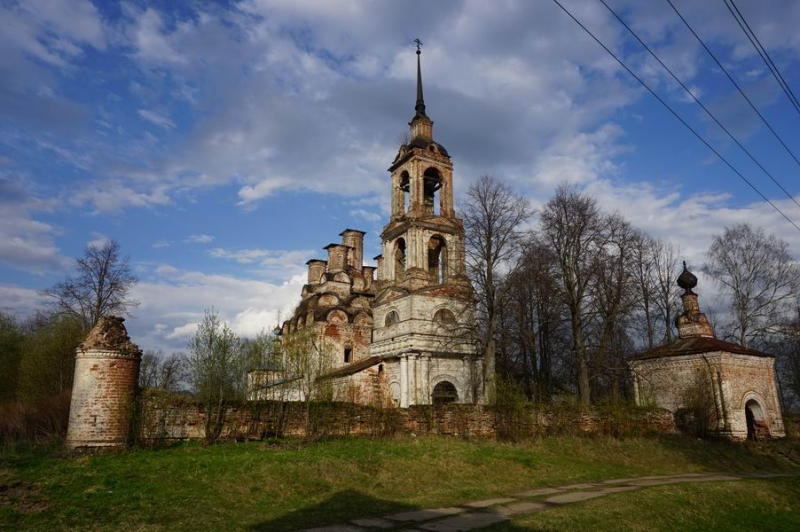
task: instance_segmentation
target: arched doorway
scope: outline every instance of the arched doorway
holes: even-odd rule
[[[745,405],[745,414],[747,426],[747,439],[753,441],[759,441],[770,438],[770,434],[764,410],[759,402],[754,399],[749,399]]]
[[[434,405],[448,404],[457,402],[458,398],[457,390],[453,384],[447,381],[442,381],[435,385],[432,394],[432,401]]]

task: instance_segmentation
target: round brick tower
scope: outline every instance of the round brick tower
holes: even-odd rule
[[[102,317],[97,323],[77,350],[67,438],[67,447],[74,448],[122,447],[128,443],[131,431],[141,357],[141,350],[131,342],[123,323],[125,319],[118,317]]]

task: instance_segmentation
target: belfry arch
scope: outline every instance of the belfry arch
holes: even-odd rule
[[[396,280],[400,280],[404,278],[407,263],[406,246],[405,239],[399,238],[395,241],[394,248],[394,277]]]
[[[398,201],[401,208],[401,214],[405,214],[410,209],[410,177],[408,171],[403,171],[400,176],[399,191],[400,197]]]
[[[448,276],[447,264],[447,245],[445,240],[441,236],[435,235],[429,239],[427,250],[428,250],[428,272],[430,280],[439,284],[443,284]]]
[[[442,175],[440,171],[434,167],[428,167],[423,174],[423,213],[426,215],[440,215],[442,211],[441,204],[441,195],[439,192],[442,187]]]

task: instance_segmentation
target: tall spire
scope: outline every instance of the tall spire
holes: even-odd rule
[[[416,113],[416,117],[422,116],[426,116],[423,94],[421,70],[421,47],[423,43],[418,38],[413,41],[417,47],[416,53],[417,55],[417,95],[415,109]]]

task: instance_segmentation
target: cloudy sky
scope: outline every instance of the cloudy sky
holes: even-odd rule
[[[712,235],[733,222],[748,221],[781,235],[800,253],[800,234],[698,141],[550,0],[437,2],[270,0],[230,2],[122,2],[78,0],[0,1],[0,310],[26,313],[42,304],[36,291],[65,277],[87,243],[118,239],[141,280],[133,294],[141,303],[127,323],[134,340],[145,348],[179,349],[205,309],[213,306],[243,335],[270,328],[298,302],[306,260],[315,256],[347,226],[368,230],[366,257],[378,254],[378,236],[388,212],[388,168],[414,110],[414,37],[424,40],[423,69],[428,113],[435,122],[434,136],[454,157],[456,198],[483,172],[503,177],[538,205],[546,201],[559,182],[579,183],[609,210],[620,210],[634,225],[681,245],[683,258],[699,265]],[[767,130],[664,0],[608,1],[711,110],[793,195],[800,191],[800,168]],[[680,10],[795,153],[800,153],[800,118],[722,2],[674,0]],[[571,0],[563,3],[800,226],[799,209],[721,132],[597,0]],[[795,91],[800,95],[800,2],[740,0],[736,3]]]

